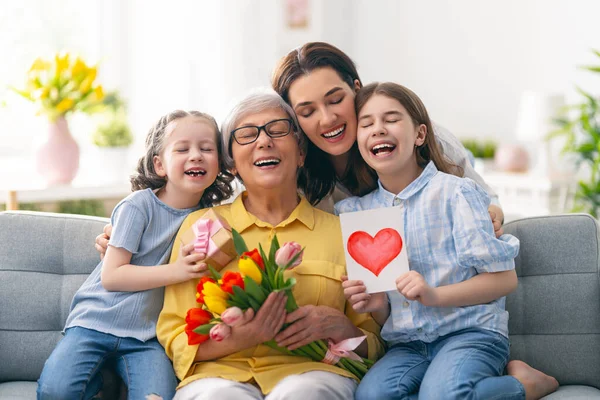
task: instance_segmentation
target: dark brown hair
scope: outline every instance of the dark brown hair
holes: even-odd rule
[[[436,140],[432,124],[427,111],[423,103],[417,95],[409,89],[396,83],[388,82],[383,83],[375,82],[360,89],[356,95],[355,102],[357,116],[369,99],[375,95],[382,95],[397,101],[406,109],[415,126],[426,125],[427,133],[423,144],[415,148],[418,165],[423,168],[427,165],[429,161],[433,161],[438,170],[447,173],[462,177],[463,173],[462,168],[454,164],[445,157],[440,148]]]
[[[158,175],[155,170],[153,158],[163,152],[167,129],[172,122],[187,116],[192,116],[204,119],[214,128],[215,133],[219,164],[219,172],[216,179],[204,192],[200,201],[203,207],[209,207],[215,205],[228,198],[233,194],[233,189],[231,183],[234,179],[233,175],[226,170],[224,165],[223,148],[223,139],[216,122],[212,116],[198,111],[191,111],[175,110],[159,119],[150,130],[146,136],[145,145],[146,154],[139,159],[135,174],[131,176],[130,180],[132,191],[142,190],[147,188],[154,189],[162,188],[167,182],[166,178]]]
[[[271,80],[273,89],[289,104],[289,90],[294,81],[300,77],[308,74],[316,69],[329,67],[336,71],[340,78],[354,91],[354,81],[361,83],[355,64],[344,52],[332,45],[322,42],[311,42],[293,50],[281,59],[273,72]],[[306,158],[304,166],[301,170],[298,179],[298,185],[310,202],[315,205],[333,191],[338,180],[331,160],[332,156],[320,149],[308,140]],[[377,177],[375,173],[363,160],[355,142],[350,151],[350,158],[345,173],[339,180],[352,194],[363,195],[371,191],[376,187]]]

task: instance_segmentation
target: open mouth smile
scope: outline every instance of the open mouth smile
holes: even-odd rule
[[[390,143],[381,143],[374,145],[370,150],[373,155],[377,157],[385,157],[389,155],[395,150],[396,146]]]
[[[333,140],[340,139],[343,135],[345,132],[346,124],[343,124],[329,131],[322,133],[321,136],[327,140]]]
[[[186,170],[184,173],[189,176],[194,177],[204,176],[206,174],[206,170],[201,168],[194,168],[192,169]]]
[[[254,165],[260,168],[266,167],[265,168],[277,166],[281,161],[279,158],[271,157],[267,158],[263,158],[259,159],[254,162]]]

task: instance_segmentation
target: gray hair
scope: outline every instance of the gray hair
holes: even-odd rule
[[[259,113],[271,109],[278,109],[283,111],[289,116],[292,121],[292,129],[298,143],[300,149],[305,155],[306,151],[306,139],[304,134],[301,130],[295,113],[289,104],[288,104],[274,91],[270,89],[260,89],[249,94],[235,105],[223,122],[221,131],[223,136],[224,152],[223,150],[224,162],[227,169],[231,169],[234,165],[231,148],[233,138],[231,132],[237,128],[237,124],[244,118],[249,115]]]

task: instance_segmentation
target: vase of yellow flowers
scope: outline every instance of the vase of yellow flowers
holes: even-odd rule
[[[49,126],[45,140],[41,142],[36,151],[36,168],[49,184],[63,184],[70,183],[76,175],[79,167],[79,148],[77,143],[71,135],[66,117],[75,111],[92,112],[102,109],[104,94],[102,86],[96,83],[97,67],[88,65],[79,57],[74,56],[67,52],[60,52],[50,60],[39,58],[35,60],[28,71],[25,89],[12,89],[17,93],[38,106],[38,115],[43,115],[48,118]]]

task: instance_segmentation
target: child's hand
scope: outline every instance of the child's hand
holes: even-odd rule
[[[208,268],[207,264],[202,262],[207,256],[203,253],[193,253],[194,247],[193,243],[181,247],[178,259],[173,265],[173,270],[177,277],[179,282],[187,281],[191,279],[200,278],[207,275]]]
[[[348,280],[347,276],[342,276],[341,278],[345,296],[356,312],[362,313],[373,312],[387,308],[388,304],[387,296],[385,292],[370,294],[366,292],[366,288],[362,281],[352,280]]]
[[[439,306],[439,300],[436,289],[429,286],[421,274],[415,271],[410,271],[402,275],[396,280],[397,291],[404,296],[408,300],[416,300],[426,306]]]

